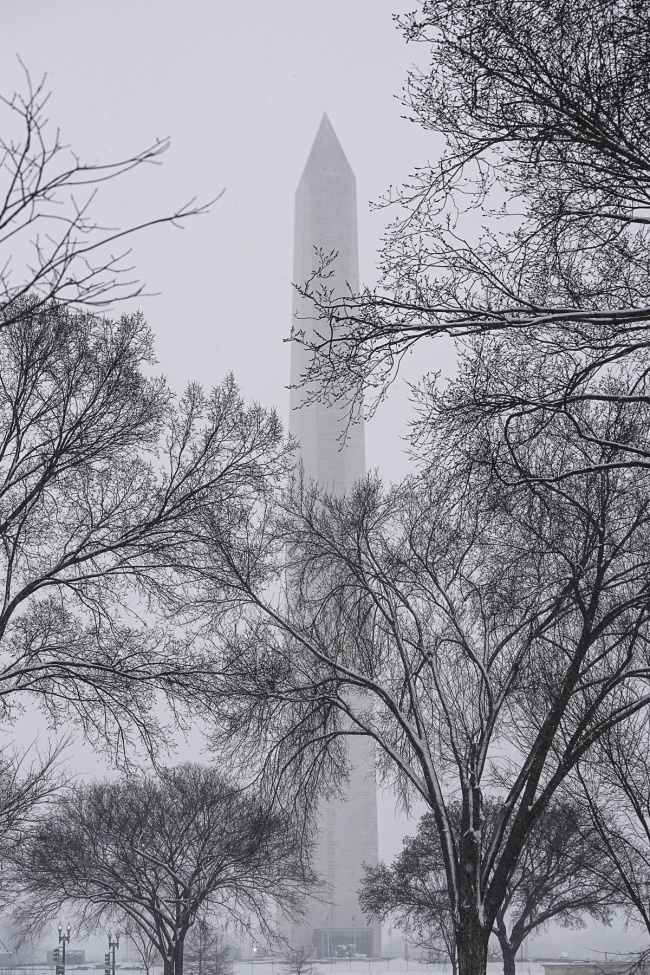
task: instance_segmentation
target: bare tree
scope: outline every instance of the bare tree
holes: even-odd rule
[[[292,780],[314,796],[324,777],[345,774],[345,737],[364,734],[376,742],[379,772],[407,798],[415,792],[428,804],[439,835],[461,975],[476,975],[485,969],[488,942],[531,833],[578,762],[608,729],[647,707],[650,528],[650,499],[644,472],[636,468],[602,469],[603,445],[594,442],[592,471],[558,484],[505,483],[490,476],[489,466],[467,467],[462,451],[442,453],[436,466],[385,493],[372,477],[341,500],[296,482],[275,519],[268,519],[254,554],[208,533],[195,558],[205,577],[207,605],[212,577],[219,586],[229,571],[233,596],[244,604],[236,633],[221,632],[225,650],[215,710],[223,724],[215,732],[216,743],[249,765],[266,752],[268,768],[291,769]],[[529,445],[551,466],[587,448],[579,436],[571,442],[550,436]],[[614,404],[606,403],[592,419],[624,437]],[[264,586],[284,570],[286,593],[276,594]],[[502,805],[492,822],[484,809],[488,796]],[[460,822],[450,812],[455,802],[461,802]]]
[[[119,299],[135,297],[143,291],[129,264],[129,238],[140,229],[163,224],[178,225],[189,217],[206,212],[209,205],[196,205],[193,200],[169,213],[120,230],[101,226],[92,212],[101,186],[142,166],[159,163],[169,146],[169,139],[156,140],[151,146],[125,159],[99,164],[84,163],[62,143],[58,130],[51,130],[46,114],[49,97],[45,78],[35,85],[25,69],[24,91],[0,97],[1,129],[0,148],[0,328],[17,321],[23,313],[25,298],[30,297],[36,307],[45,306],[54,298],[60,305],[105,306]]]
[[[21,749],[10,747],[0,750],[0,901],[4,907],[11,906],[15,887],[11,873],[7,866],[7,855],[19,840],[24,830],[42,811],[44,804],[52,801],[63,786],[62,754],[67,744],[63,741],[55,745],[50,744],[44,754],[33,746]]]
[[[185,938],[202,911],[214,905],[238,920],[253,913],[266,925],[273,903],[292,913],[310,878],[303,859],[300,838],[291,821],[251,794],[245,794],[215,769],[187,763],[161,773],[157,778],[142,776],[78,786],[25,835],[18,853],[19,878],[27,899],[18,912],[25,929],[39,928],[64,905],[76,909],[82,924],[93,927],[100,919],[113,920],[126,916],[161,953],[166,975],[182,975]]]
[[[284,965],[284,969],[285,975],[320,975],[320,970],[314,966],[313,957],[314,951],[313,947],[302,945],[300,947],[290,950],[288,959]]]
[[[170,702],[197,703],[206,689],[213,666],[211,651],[180,629],[181,609],[171,601],[184,554],[206,513],[228,533],[231,523],[245,522],[269,484],[286,470],[286,454],[278,417],[255,406],[245,407],[231,377],[207,395],[193,384],[176,403],[164,380],[147,375],[153,359],[152,335],[140,315],[126,316],[114,321],[25,298],[18,320],[0,332],[0,716],[5,717],[26,697],[43,707],[54,724],[74,716],[91,740],[108,742],[116,755],[124,754],[131,729],[137,729],[151,748],[157,735],[153,692],[162,692]]]
[[[324,321],[311,345],[317,355],[309,379],[321,379],[334,396],[349,396],[355,409],[374,395],[383,396],[403,357],[423,338],[446,335],[472,343],[484,366],[483,375],[467,388],[457,387],[456,410],[483,408],[507,420],[515,443],[529,433],[531,420],[590,438],[591,430],[582,426],[581,403],[609,399],[644,415],[638,437],[620,441],[613,462],[648,465],[648,384],[650,145],[648,141],[650,14],[642,0],[612,3],[607,0],[423,0],[413,13],[395,18],[409,41],[426,47],[430,64],[410,72],[403,100],[413,120],[441,137],[442,159],[417,168],[416,176],[389,200],[402,208],[387,236],[379,288],[334,300],[327,286],[328,255],[323,255],[312,282],[297,282],[313,299]]]
[[[604,888],[615,903],[624,909],[630,919],[643,925],[650,935],[650,761],[648,750],[650,743],[650,721],[648,713],[644,713],[613,729],[599,742],[597,749],[580,763],[576,775],[580,788],[576,798],[584,801],[598,839],[596,844],[600,857],[600,868],[597,872]]]
[[[583,927],[585,914],[608,924],[611,914],[611,889],[604,881],[602,853],[593,831],[586,830],[581,818],[582,808],[575,804],[554,802],[545,811],[532,831],[508,886],[506,896],[497,914],[495,930],[502,952],[505,975],[514,975],[516,952],[529,935],[552,920],[568,927]],[[362,906],[370,914],[383,919],[392,916],[401,928],[416,936],[419,945],[440,950],[441,944],[451,960],[453,971],[457,970],[454,930],[439,838],[431,813],[422,817],[416,836],[405,838],[403,850],[390,866],[383,864],[366,869],[361,895]],[[484,805],[485,819],[493,822],[501,807],[488,799]],[[460,818],[462,811],[458,803],[450,812]]]
[[[145,975],[149,975],[153,970],[159,955],[158,950],[146,932],[134,923],[127,915],[118,921],[119,929],[130,942],[139,960]]]
[[[41,754],[32,747],[20,750],[13,748],[3,749],[0,753],[0,827],[2,835],[1,843],[14,842],[22,829],[42,804],[56,795],[62,785],[61,770],[62,754],[67,744],[64,740],[57,745],[49,745],[45,754]]]
[[[233,968],[233,947],[225,926],[214,915],[210,916],[204,911],[198,915],[185,940],[185,946],[184,969],[194,975],[231,975]]]

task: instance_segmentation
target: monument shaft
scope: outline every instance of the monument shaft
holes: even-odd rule
[[[362,863],[376,864],[378,855],[377,808],[374,750],[369,738],[355,737],[348,739],[351,771],[344,798],[323,801],[320,810],[320,828],[314,866],[328,884],[327,903],[311,901],[305,922],[291,930],[292,946],[312,946],[320,958],[356,952],[374,957],[380,953],[380,926],[369,923],[359,908],[357,892],[363,874]],[[324,115],[296,193],[293,281],[300,287],[318,267],[318,253],[337,253],[326,285],[340,298],[359,287],[356,199],[356,180],[328,118]],[[305,404],[306,390],[299,385],[309,365],[309,351],[296,341],[292,343],[290,432],[298,439],[305,477],[338,494],[346,493],[365,472],[364,423],[352,425],[344,447],[342,441],[346,418],[342,405],[313,402]],[[293,327],[309,336],[325,324],[315,320],[314,304],[294,290]]]

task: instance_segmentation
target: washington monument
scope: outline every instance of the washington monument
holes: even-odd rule
[[[373,746],[367,738],[351,737],[347,746],[351,769],[344,800],[325,800],[320,807],[320,825],[314,867],[327,884],[326,903],[311,902],[304,922],[291,928],[291,945],[312,947],[317,957],[340,956],[355,952],[371,957],[380,954],[380,927],[369,923],[359,908],[357,892],[363,872],[362,863],[377,864],[377,803]],[[359,287],[356,197],[355,177],[330,122],[324,114],[296,193],[293,280],[299,286],[309,279],[319,262],[314,248],[336,255],[327,284],[336,296],[342,296]],[[340,439],[346,417],[341,407],[319,403],[302,404],[306,393],[298,386],[309,364],[309,351],[297,342],[292,343],[290,431],[299,442],[305,477],[338,494],[346,493],[365,472],[364,424],[354,425],[343,449]],[[314,305],[294,290],[293,325],[309,337],[314,328]]]

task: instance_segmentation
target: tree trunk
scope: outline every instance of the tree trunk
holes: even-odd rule
[[[180,941],[176,946],[174,975],[183,975],[184,957],[184,941]]]
[[[461,821],[461,838],[458,877],[458,912],[455,918],[455,929],[459,975],[486,975],[489,938],[492,930],[492,920],[486,921],[480,884],[482,811],[482,799],[480,788],[473,782],[468,793],[464,794]]]
[[[164,955],[163,975],[183,975],[183,965],[184,947],[182,943],[176,945],[174,953],[171,958]]]
[[[500,913],[497,918],[496,928],[496,932],[502,954],[504,975],[515,975],[516,952],[519,946],[518,944],[513,944],[508,936],[503,913]]]
[[[458,971],[459,975],[486,975],[489,937],[491,932],[478,922],[478,917],[466,917],[457,932],[457,949]]]
[[[516,947],[513,947],[508,940],[502,941],[500,940],[500,945],[502,953],[503,963],[503,969],[504,975],[515,975],[516,967]]]

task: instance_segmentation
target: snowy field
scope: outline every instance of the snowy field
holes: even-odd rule
[[[452,975],[451,965],[426,963],[402,958],[393,958],[369,962],[363,959],[313,963],[311,975]],[[281,961],[242,961],[233,963],[232,975],[288,975],[286,965]],[[0,975],[54,975],[54,967],[36,963],[14,968],[0,966]],[[104,962],[88,962],[83,966],[67,967],[67,975],[104,975]],[[525,961],[516,963],[516,975],[544,975],[544,962]],[[116,965],[116,975],[144,975],[143,969],[134,962],[127,961]],[[502,962],[494,962],[487,965],[487,975],[503,975]],[[162,966],[156,965],[149,975],[163,975]],[[548,960],[547,964],[567,962],[557,958],[554,963]]]
[[[407,961],[402,957],[369,962],[361,959],[330,962],[314,962],[313,967],[314,975],[331,975],[345,975],[349,973],[356,975],[405,975],[451,975],[451,965],[426,964],[411,960]],[[234,975],[285,975],[285,969],[281,962],[263,963],[238,962],[234,967]],[[517,962],[517,975],[544,975],[543,968],[539,963]],[[502,975],[503,967],[501,963],[490,963],[488,967],[488,975]]]
[[[407,961],[402,957],[369,962],[360,959],[313,963],[312,975],[377,975],[451,975],[450,965],[426,964],[411,960]],[[286,975],[286,967],[281,961],[259,961],[244,961],[233,964],[233,975]],[[9,975],[13,972],[17,975],[53,975],[53,967],[35,964],[22,968],[0,968],[1,975]],[[67,969],[68,975],[103,975],[104,969],[103,962],[89,962],[84,966],[74,966]],[[517,962],[517,975],[544,975],[543,967],[541,963],[524,961],[523,963]],[[140,975],[141,969],[135,964],[124,963],[116,966],[116,975]],[[488,975],[502,975],[503,969],[501,963],[489,963],[488,968]],[[157,966],[150,975],[162,975],[162,968]]]
[[[452,975],[450,965],[428,964],[413,960],[406,961],[403,957],[368,962],[362,959],[327,962],[313,962],[311,975]],[[261,960],[253,962],[249,961],[234,962],[232,975],[287,975],[286,965],[280,961]],[[0,975],[54,975],[54,968],[41,963],[13,968],[0,966]],[[88,961],[85,966],[69,966],[66,975],[104,975],[104,962]],[[523,960],[516,963],[516,975],[544,975],[544,963]],[[135,962],[125,961],[116,966],[116,975],[143,975],[143,971]],[[488,963],[487,975],[504,975],[501,962]],[[156,966],[149,975],[163,975],[162,966]],[[597,953],[598,960],[605,961],[601,954]],[[566,963],[566,960],[557,959],[555,963]]]
[[[451,975],[451,965],[426,964],[411,960],[407,961],[403,958],[392,958],[369,962],[363,959],[343,960],[331,962],[314,962],[313,966],[314,974],[329,975],[345,975],[349,973],[356,975],[405,975]],[[285,968],[281,962],[269,963],[261,963],[240,962],[235,964],[233,975],[285,975]],[[537,963],[517,962],[517,975],[544,975],[542,967]],[[502,975],[503,969],[501,963],[488,964],[488,975]]]

